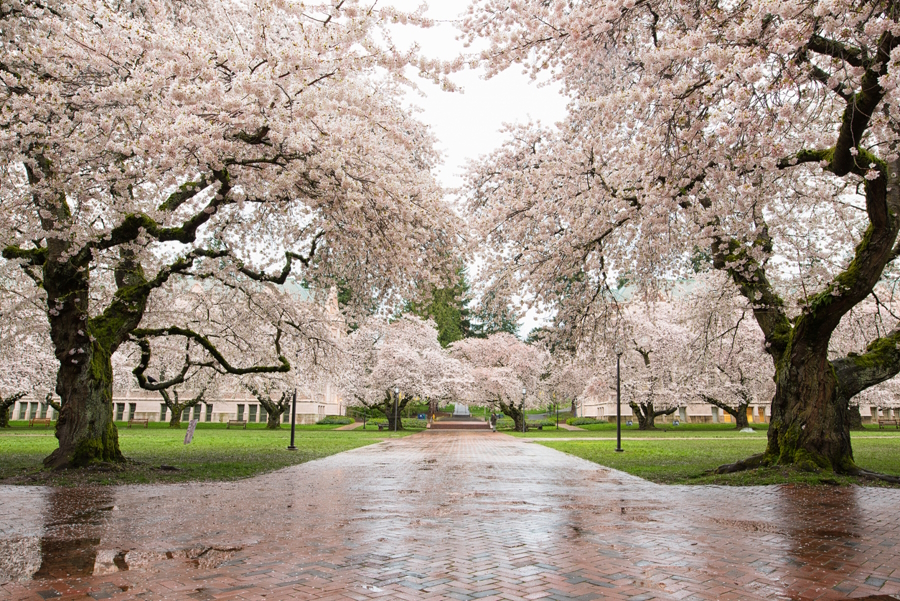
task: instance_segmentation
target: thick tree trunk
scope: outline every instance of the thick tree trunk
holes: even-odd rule
[[[864,430],[861,413],[858,405],[852,405],[848,407],[849,429],[857,431]]]
[[[668,415],[673,413],[678,409],[675,407],[664,410],[655,410],[652,402],[640,403],[630,402],[629,405],[638,420],[639,426],[639,430],[647,430],[656,429],[655,423],[655,419],[662,415]]]
[[[267,420],[266,429],[281,429],[281,418],[284,412],[284,409],[274,411],[270,411],[267,407]]]
[[[506,403],[502,401],[498,401],[502,413],[511,418],[514,422],[514,430],[521,433],[525,424],[526,416],[525,412],[513,403]]]
[[[802,469],[816,471],[820,469],[831,470],[843,473],[855,471],[850,438],[850,418],[848,402],[838,393],[835,373],[826,357],[825,344],[817,348],[795,342],[795,347],[776,367],[776,392],[773,400],[766,455],[767,463],[792,464]]]
[[[747,416],[747,411],[748,405],[742,403],[737,409],[729,413],[734,417],[736,425],[736,429],[740,429],[749,428],[749,422]]]
[[[9,428],[10,414],[15,403],[27,393],[21,392],[12,395],[4,399],[0,400],[0,428]]]
[[[171,416],[169,420],[169,428],[180,429],[181,425],[182,418],[183,412],[186,409],[183,407],[175,407],[170,407],[171,412]]]
[[[639,430],[648,430],[655,429],[655,416],[653,415],[652,408],[649,411],[645,403],[637,403],[631,402],[629,404],[633,413],[638,420]]]
[[[89,348],[88,352],[72,354],[70,359],[62,361],[57,378],[57,393],[65,400],[55,428],[60,447],[44,460],[44,465],[52,468],[81,467],[95,461],[121,462],[125,460],[119,448],[117,430],[113,422],[112,391],[113,376],[110,354],[103,351],[96,342],[79,348]]]
[[[395,411],[394,400],[389,394],[382,403],[377,406],[385,415],[387,417],[389,429],[393,431],[395,428],[395,418],[394,420]],[[402,411],[407,406],[411,399],[411,395],[398,402],[396,409],[396,413],[397,417],[396,422],[396,430],[398,431],[403,430],[402,421]]]

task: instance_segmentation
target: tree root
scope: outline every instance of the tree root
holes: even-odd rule
[[[765,454],[761,453],[731,464],[726,464],[705,473],[708,474],[726,474],[749,470],[759,467],[764,463]]]
[[[859,468],[856,469],[847,473],[864,478],[883,481],[896,484],[900,484],[900,477],[870,471]]]

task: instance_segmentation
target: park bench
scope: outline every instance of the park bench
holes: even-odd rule
[[[894,426],[900,430],[900,420],[896,419],[879,419],[878,421],[879,429],[883,429],[886,426]]]
[[[541,431],[542,431],[543,425],[544,424],[526,424],[526,431],[531,429],[535,429]]]
[[[43,424],[49,427],[53,421],[49,418],[40,418],[36,417],[29,420],[29,424],[32,428],[36,424]]]
[[[246,429],[247,421],[245,420],[228,420],[227,424],[226,429],[230,429],[231,425],[237,426],[241,426],[245,429]]]
[[[379,423],[377,424],[379,432],[381,430],[389,429],[389,424],[385,423]]]
[[[129,429],[134,425],[144,425],[145,429],[149,427],[149,419],[131,419],[127,421]]]

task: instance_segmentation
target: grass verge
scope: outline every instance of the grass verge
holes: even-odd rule
[[[564,437],[562,433],[541,436],[542,432],[528,433],[528,437],[547,446],[611,468],[659,483],[676,484],[762,485],[794,483],[893,486],[883,482],[825,473],[804,472],[788,467],[764,468],[731,474],[705,475],[706,471],[763,452],[766,446],[765,433],[718,432],[700,429],[666,433],[658,432],[628,433],[628,439],[623,440],[624,453],[615,453],[615,436],[585,435],[568,437],[579,440],[553,440]],[[856,464],[862,468],[881,473],[900,476],[900,436],[876,430],[851,433]],[[580,433],[567,431],[568,435]]]
[[[170,429],[164,424],[148,428],[119,428],[120,448],[129,461],[125,465],[99,464],[84,470],[51,471],[43,469],[41,461],[58,446],[52,430],[15,425],[11,428],[0,430],[0,484],[30,484],[60,486],[107,484],[162,483],[239,479],[324,457],[391,438],[405,436],[420,430],[408,430],[395,433],[370,429],[364,430],[334,431],[337,426],[297,426],[295,438],[296,451],[287,450],[290,440],[290,427],[268,431],[261,425],[248,425],[248,429],[225,429],[217,424],[199,424],[190,444],[184,445],[185,429]]]

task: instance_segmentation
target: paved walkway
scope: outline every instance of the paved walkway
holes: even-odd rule
[[[575,426],[567,424],[561,422],[560,424],[559,422],[559,428],[569,431],[581,431],[585,429]]]
[[[355,450],[244,481],[228,483],[61,490],[0,486],[0,575],[29,578],[0,584],[0,599],[296,599],[349,600],[388,599],[585,600],[839,599],[877,595],[900,595],[900,490],[868,488],[793,488],[663,487],[499,433],[428,432]]]

